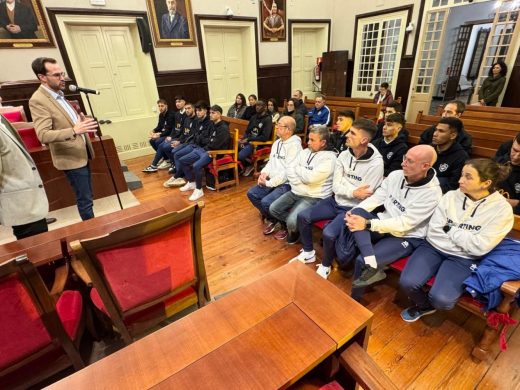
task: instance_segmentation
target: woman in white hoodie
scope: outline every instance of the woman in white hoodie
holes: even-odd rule
[[[489,159],[475,159],[467,162],[462,171],[458,190],[450,191],[444,195],[433,214],[428,226],[426,241],[414,251],[401,275],[400,285],[415,305],[406,309],[400,314],[404,321],[413,322],[425,315],[431,314],[438,310],[449,310],[453,308],[464,291],[463,282],[477,266],[482,257],[492,250],[511,230],[514,220],[512,208],[503,196],[496,191],[496,185],[508,176],[510,167],[501,165]],[[430,292],[424,292],[423,287],[433,275],[435,280]]]

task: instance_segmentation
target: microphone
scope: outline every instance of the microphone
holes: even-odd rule
[[[91,94],[100,95],[100,91],[95,90],[81,87],[74,85],[69,85],[69,91],[74,92],[82,92],[86,94]]]

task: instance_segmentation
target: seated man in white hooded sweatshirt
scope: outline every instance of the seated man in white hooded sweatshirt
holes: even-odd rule
[[[314,222],[322,220],[332,220],[323,228],[323,256],[322,261],[317,270],[318,275],[328,278],[335,255],[335,244],[337,239],[342,232],[345,224],[344,220],[346,212],[354,207],[370,196],[381,183],[383,179],[384,169],[384,162],[380,153],[370,142],[378,129],[372,121],[365,119],[360,119],[353,122],[346,136],[346,145],[347,149],[340,153],[337,160],[333,178],[333,195],[320,201],[313,206],[299,213],[298,218],[298,226],[303,247],[300,254],[294,259],[306,263],[314,262],[316,258],[312,240],[312,226]]]
[[[282,240],[287,238],[288,243],[293,244],[298,241],[297,222],[298,213],[332,194],[332,182],[336,159],[336,154],[328,149],[329,131],[326,126],[315,126],[310,130],[308,148],[299,153],[295,164],[290,165],[287,169],[287,176],[291,189],[271,204],[268,212],[280,222],[285,223],[287,229],[282,229],[275,234],[275,238]]]
[[[463,168],[459,184],[459,189],[447,192],[442,198],[429,221],[427,238],[413,253],[401,275],[400,286],[415,305],[406,309],[400,314],[404,321],[413,322],[426,315],[431,314],[438,310],[449,310],[453,308],[464,291],[463,283],[471,274],[483,257],[502,241],[513,227],[514,219],[512,208],[505,198],[497,190],[497,184],[509,175],[510,167],[498,164],[489,159],[468,160]],[[424,292],[423,287],[433,275],[435,280],[429,292]]]
[[[266,224],[264,228],[264,234],[271,234],[275,229],[277,221],[272,218],[269,213],[269,208],[272,202],[277,199],[286,192],[290,190],[290,186],[287,181],[287,167],[296,163],[296,158],[299,152],[302,151],[301,138],[294,134],[296,125],[295,119],[288,116],[283,116],[278,122],[276,126],[277,134],[279,138],[275,141],[271,149],[269,160],[261,172],[256,186],[248,190],[247,195],[252,204],[259,210]]]
[[[442,191],[433,166],[436,160],[435,150],[430,145],[419,145],[410,149],[403,158],[402,169],[391,172],[374,194],[347,213],[346,218],[347,227],[352,234],[360,254],[357,259],[354,276],[353,288],[364,287],[383,279],[386,277],[382,267],[400,258],[410,255],[416,247],[424,241],[429,219],[442,196]],[[384,211],[375,215],[370,212],[380,206],[384,206]],[[355,299],[359,298],[360,290],[355,290],[352,295]]]

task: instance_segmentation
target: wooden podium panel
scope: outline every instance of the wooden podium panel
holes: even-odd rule
[[[92,140],[92,144],[95,152],[95,157],[90,163],[92,178],[92,182],[94,199],[110,196],[116,194],[111,180],[102,147],[101,143],[102,141],[105,149],[109,163],[113,173],[117,189],[119,193],[127,191],[128,188],[121,168],[120,163],[113,139],[109,136],[103,136],[101,140],[98,138]],[[53,166],[50,151],[46,146],[31,149],[30,153],[36,164],[41,177],[43,181],[45,190],[48,198],[50,211],[62,208],[76,205],[76,197],[64,173]]]

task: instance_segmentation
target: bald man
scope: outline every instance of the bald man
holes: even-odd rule
[[[436,160],[436,153],[433,147],[426,145],[419,145],[410,149],[403,158],[402,169],[390,173],[373,195],[366,199],[346,214],[345,219],[347,229],[359,252],[356,262],[353,286],[353,298],[359,298],[362,292],[358,288],[364,287],[384,279],[386,275],[381,268],[400,258],[410,255],[413,251],[425,238],[429,219],[442,196],[442,191],[435,171],[432,167]],[[384,211],[376,214],[370,213],[380,206],[384,206]]]

